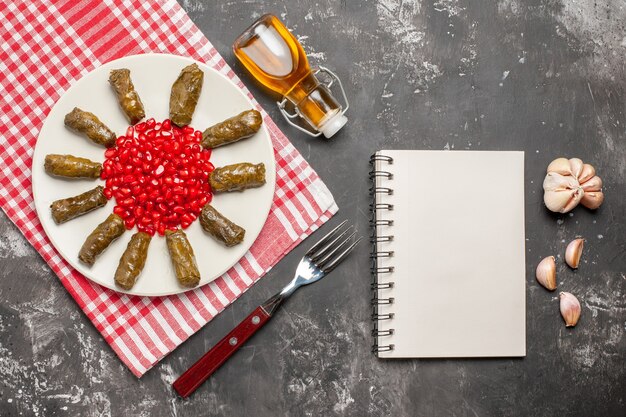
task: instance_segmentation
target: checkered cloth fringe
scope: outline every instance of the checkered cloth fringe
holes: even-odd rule
[[[287,253],[338,210],[332,195],[314,171],[265,113],[263,117],[272,139],[277,165],[276,191],[268,219],[256,242],[238,264],[211,284],[180,295],[156,298],[126,296],[99,286],[86,279],[61,258],[45,235],[35,211],[31,186],[31,165],[33,151],[39,131],[52,106],[72,83],[103,63],[123,56],[151,52],[177,54],[205,62],[230,78],[252,99],[251,95],[211,44],[174,0],[152,1],[75,0],[35,1],[18,0],[5,2],[0,6],[0,81],[3,93],[1,98],[0,189],[0,206],[59,277],[62,283],[120,358],[136,376],[140,376],[204,325],[247,290]]]

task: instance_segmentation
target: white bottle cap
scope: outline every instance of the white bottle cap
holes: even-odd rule
[[[340,112],[338,112],[325,122],[320,128],[320,130],[326,138],[330,138],[334,135],[346,124],[348,120],[346,116]]]

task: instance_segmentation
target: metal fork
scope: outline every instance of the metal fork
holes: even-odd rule
[[[300,287],[317,281],[327,275],[337,267],[359,243],[362,237],[356,237],[356,232],[350,233],[352,226],[345,228],[346,220],[336,227],[319,241],[307,252],[298,265],[295,275],[291,282],[278,293],[259,306],[173,383],[173,387],[181,397],[188,397],[205,381],[256,332],[270,319],[284,301]]]

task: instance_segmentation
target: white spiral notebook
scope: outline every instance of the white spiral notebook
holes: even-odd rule
[[[373,201],[372,205],[374,297],[374,350],[380,358],[485,357],[524,357],[526,351],[525,312],[524,160],[524,152],[474,151],[440,151],[386,150],[372,156]]]

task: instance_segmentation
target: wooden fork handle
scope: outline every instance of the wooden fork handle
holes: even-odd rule
[[[272,317],[260,306],[259,306],[211,349],[205,354],[173,383],[173,387],[180,396],[185,398],[190,395],[204,382],[257,331]]]

